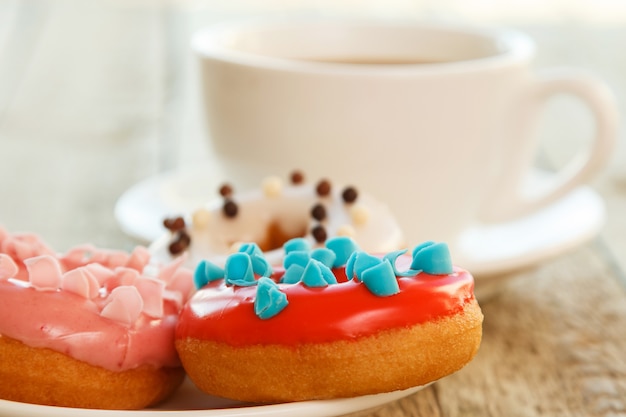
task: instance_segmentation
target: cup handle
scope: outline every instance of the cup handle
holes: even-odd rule
[[[594,77],[584,73],[568,69],[556,69],[537,73],[537,78],[529,90],[529,98],[530,119],[537,119],[536,110],[550,98],[556,94],[567,94],[575,96],[584,101],[595,119],[595,135],[588,147],[582,149],[558,172],[538,178],[532,178],[531,161],[522,161],[523,166],[509,167],[512,175],[504,177],[510,178],[508,184],[500,182],[498,189],[507,189],[507,192],[499,192],[499,197],[490,203],[481,216],[488,222],[501,222],[529,214],[558,200],[578,186],[590,180],[607,162],[616,143],[618,124],[617,104],[613,95],[605,83]]]

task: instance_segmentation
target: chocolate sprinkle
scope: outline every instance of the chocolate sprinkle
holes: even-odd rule
[[[311,210],[311,217],[318,221],[321,221],[325,219],[327,215],[326,209],[323,205],[318,203],[313,206]]]
[[[181,243],[179,241],[175,240],[170,244],[168,248],[170,253],[173,255],[177,255],[184,251],[185,249]]]
[[[179,230],[174,240],[170,244],[168,248],[172,255],[176,255],[182,252],[188,248],[191,242],[191,239],[187,232],[183,230]]]
[[[222,197],[227,197],[231,196],[233,192],[233,187],[228,184],[224,184],[219,188],[219,192]]]
[[[163,224],[165,228],[173,232],[175,232],[181,230],[185,228],[185,222],[183,218],[179,216],[179,217],[168,218],[164,219]]]
[[[186,245],[188,247],[191,242],[191,238],[189,234],[184,230],[180,230],[182,231],[179,231],[178,236],[179,241]]]
[[[296,185],[300,184],[304,182],[304,176],[302,172],[297,170],[291,173],[291,180],[292,184]]]
[[[312,235],[316,241],[316,242],[321,243],[325,242],[327,238],[327,234],[326,230],[323,226],[319,225],[318,225],[314,227],[313,227],[311,231]]]
[[[329,181],[325,179],[319,181],[317,185],[316,190],[317,194],[322,197],[326,196],[330,193],[331,189],[331,185]]]
[[[226,217],[233,218],[237,216],[238,212],[238,205],[233,201],[229,199],[225,199],[223,206],[223,212]]]
[[[342,193],[342,197],[345,203],[352,203],[356,201],[358,197],[358,193],[354,187],[346,187]]]

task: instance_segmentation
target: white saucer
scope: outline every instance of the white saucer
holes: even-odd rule
[[[471,271],[476,276],[484,277],[501,274],[536,264],[566,252],[590,240],[599,233],[605,222],[605,207],[603,199],[589,187],[581,186],[558,201],[531,216],[504,224],[477,226],[464,232],[459,239],[458,252],[454,256],[455,262]]]
[[[471,271],[478,281],[496,275],[500,275],[538,263],[568,251],[595,237],[602,228],[605,218],[605,208],[603,200],[590,187],[580,186],[560,200],[529,217],[503,224],[476,226],[463,233],[453,254],[455,263]],[[217,188],[223,179],[212,173],[206,167],[181,171],[168,172],[148,179],[133,186],[120,197],[115,208],[115,216],[124,232],[146,243],[153,241],[164,233],[162,222],[165,217],[187,213],[209,200],[217,197]]]
[[[218,197],[218,188],[223,180],[206,168],[199,167],[192,169],[166,172],[149,178],[136,184],[122,194],[115,206],[115,216],[122,230],[127,234],[146,243],[154,241],[164,233],[163,221],[165,217],[184,214],[192,211],[208,201]]]
[[[309,401],[268,405],[252,405],[210,396],[202,393],[187,379],[174,396],[156,408],[136,411],[94,410],[45,406],[0,400],[0,416],[57,417],[130,417],[149,416],[186,417],[288,417],[296,416],[301,417],[333,417],[381,406],[385,404],[405,397],[425,388],[425,386],[415,387],[405,390],[381,394],[342,399],[318,401]]]

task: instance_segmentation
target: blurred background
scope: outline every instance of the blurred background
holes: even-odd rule
[[[203,125],[195,62],[188,46],[191,33],[213,23],[244,17],[298,15],[319,15],[397,18],[512,27],[528,32],[537,42],[536,69],[571,66],[586,70],[605,80],[615,92],[622,115],[626,98],[626,2],[619,0],[472,0],[227,0],[169,1],[159,0],[0,0],[0,185],[4,202],[0,205],[0,224],[11,230],[36,230],[61,250],[77,243],[76,238],[105,246],[129,246],[134,243],[120,232],[113,215],[114,201],[130,186],[157,173],[202,164],[207,160],[207,135]],[[557,97],[546,106],[541,125],[542,150],[539,157],[544,165],[555,168],[564,165],[579,142],[587,140],[593,131],[592,119],[577,100]],[[623,133],[610,167],[592,184],[606,199],[610,217],[626,214],[626,154]],[[626,233],[626,223],[618,221],[604,233],[606,239]],[[71,148],[77,158],[60,158],[64,151]],[[68,209],[77,212],[68,222]],[[92,225],[94,217],[105,224]],[[207,198],[214,195],[212,190],[207,190]]]

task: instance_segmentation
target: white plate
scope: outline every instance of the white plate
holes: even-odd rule
[[[453,254],[456,263],[471,271],[478,281],[485,277],[504,274],[522,268],[531,266],[572,249],[597,235],[604,223],[605,217],[604,201],[589,187],[583,186],[574,190],[559,201],[524,219],[503,224],[475,226],[461,235],[458,251]],[[211,199],[217,197],[217,188],[222,180],[208,168],[199,168],[169,172],[150,178],[133,186],[120,197],[115,208],[115,216],[124,232],[142,241],[151,242],[164,233],[162,222],[165,217],[189,212]]]
[[[292,417],[332,417],[377,407],[410,395],[426,387],[425,386],[415,387],[405,390],[381,394],[342,399],[319,401],[309,401],[268,405],[249,405],[206,395],[195,388],[187,379],[174,396],[158,408],[134,411],[94,410],[44,406],[0,400],[0,416],[49,417],[140,417],[147,416],[180,417]]]

